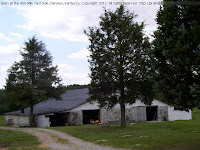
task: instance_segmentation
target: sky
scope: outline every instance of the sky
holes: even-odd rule
[[[151,38],[151,36],[157,27],[156,20],[156,14],[160,6],[160,0],[82,0],[37,0],[33,1],[19,0],[14,1],[10,0],[0,0],[0,16],[1,20],[0,27],[0,89],[4,88],[8,74],[7,71],[16,60],[18,62],[22,59],[20,55],[19,50],[24,46],[24,42],[35,35],[38,40],[43,42],[53,58],[53,65],[57,65],[59,70],[58,72],[62,80],[63,85],[78,84],[89,84],[90,80],[89,76],[90,72],[88,60],[89,56],[88,46],[90,45],[88,38],[84,33],[84,30],[88,31],[88,28],[96,26],[98,27],[100,19],[99,18],[103,13],[104,8],[114,11],[119,7],[121,2],[125,3],[130,12],[133,12],[139,16],[134,20],[140,23],[144,20],[146,25],[144,29],[144,33]]]

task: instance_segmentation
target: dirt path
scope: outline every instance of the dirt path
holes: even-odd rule
[[[83,141],[77,138],[71,136],[67,134],[57,131],[49,129],[31,128],[14,128],[4,127],[0,127],[0,129],[8,130],[21,131],[29,133],[34,136],[36,136],[41,144],[40,146],[43,147],[47,147],[51,148],[55,150],[117,150],[117,149],[101,146],[88,142]],[[121,148],[120,150],[122,150]]]

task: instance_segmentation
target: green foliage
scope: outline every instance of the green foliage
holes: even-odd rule
[[[122,128],[117,125],[110,125],[110,127],[106,127],[102,128],[101,126],[97,125],[79,126],[57,127],[52,129],[58,130],[82,139],[86,141],[95,142],[93,143],[118,148],[128,149],[158,150],[170,150],[174,149],[179,150],[194,150],[199,149],[200,131],[200,127],[199,125],[200,121],[195,120],[196,121],[175,121],[171,122],[171,121],[156,123],[137,123],[132,125],[128,124],[126,128]]]
[[[0,115],[0,127],[3,126],[5,126],[5,116],[4,115]]]
[[[6,112],[7,104],[6,98],[7,100],[7,98],[4,92],[2,91],[4,90],[0,90],[0,114],[4,114],[2,113]]]
[[[6,112],[9,112],[17,110],[21,108],[22,106],[22,105],[15,103],[9,98],[5,92],[5,90],[0,90],[0,114],[2,114]]]
[[[112,107],[118,103],[121,105],[121,121],[125,120],[125,107],[124,103],[134,103],[137,98],[140,98],[144,103],[150,104],[153,98],[152,85],[153,84],[150,78],[150,74],[151,70],[150,65],[149,58],[147,54],[150,47],[150,45],[147,38],[145,38],[143,33],[144,23],[139,24],[133,21],[136,16],[132,13],[131,13],[122,5],[114,12],[105,10],[103,15],[100,18],[99,28],[95,27],[89,27],[89,32],[84,32],[89,38],[90,42],[89,49],[91,53],[89,62],[91,71],[91,83],[89,87],[89,91],[90,97],[89,101],[93,101],[97,100],[101,107]]]
[[[194,108],[192,112],[192,119],[195,120],[200,120],[200,109],[196,108]]]
[[[200,31],[200,7],[197,5],[165,5],[160,8],[157,14],[157,18],[158,30],[154,32],[154,36],[155,40],[153,42],[152,56],[153,64],[156,73],[155,75],[155,79],[157,82],[157,88],[161,94],[163,99],[168,103],[176,106],[183,109],[191,109],[199,105],[200,101],[200,68],[199,64],[200,60],[200,43],[199,45],[200,37],[199,35]]]
[[[28,39],[28,42],[25,42],[25,47],[20,51],[20,55],[21,53],[23,59],[19,62],[15,62],[12,67],[8,70],[8,78],[6,84],[5,89],[10,98],[14,101],[31,107],[30,112],[31,117],[33,114],[33,105],[50,98],[61,99],[60,94],[64,93],[63,86],[60,84],[61,80],[59,76],[58,78],[58,71],[57,66],[53,66],[52,63],[52,56],[50,56],[50,53],[46,50],[45,45],[42,41],[39,41],[34,37]]]

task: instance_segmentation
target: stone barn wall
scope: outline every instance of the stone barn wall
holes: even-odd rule
[[[71,112],[69,114],[68,125],[83,125],[83,116],[82,109],[81,111],[77,111]]]
[[[109,110],[103,109],[101,110],[100,111],[100,120],[102,124],[108,123],[116,121],[120,121],[120,119],[121,113],[119,109],[114,109],[110,110],[109,108]]]
[[[5,115],[5,124],[11,126],[15,125],[18,126],[30,126],[29,119],[29,117],[27,116],[11,115]]]
[[[159,106],[158,109],[158,121],[164,121],[168,120],[168,106]]]
[[[105,109],[101,109],[100,112],[100,119],[102,124],[111,123],[120,123],[121,119],[121,110],[119,109],[108,109],[110,110]],[[132,110],[130,109],[126,109],[126,113],[125,118],[127,122],[132,122]]]

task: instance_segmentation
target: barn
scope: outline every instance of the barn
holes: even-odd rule
[[[116,105],[113,109],[109,109],[99,108],[97,102],[91,103],[87,102],[87,98],[89,97],[87,88],[83,89],[70,90],[62,95],[62,100],[58,101],[54,99],[50,99],[46,101],[38,103],[39,104],[34,105],[34,110],[35,122],[37,127],[65,126],[68,125],[79,125],[90,124],[91,119],[94,121],[99,120],[101,124],[112,123],[116,123],[120,122],[120,106]],[[157,100],[153,100],[152,105],[148,106],[144,104],[138,99],[134,104],[130,105],[126,105],[126,122],[135,122],[156,121],[160,121],[167,120],[171,121],[178,120],[188,120],[192,119],[192,114],[190,109],[189,112],[179,110],[174,107],[162,102]],[[25,126],[29,126],[29,112],[30,108],[25,108],[25,109],[13,112],[5,113],[5,123],[8,125]]]

